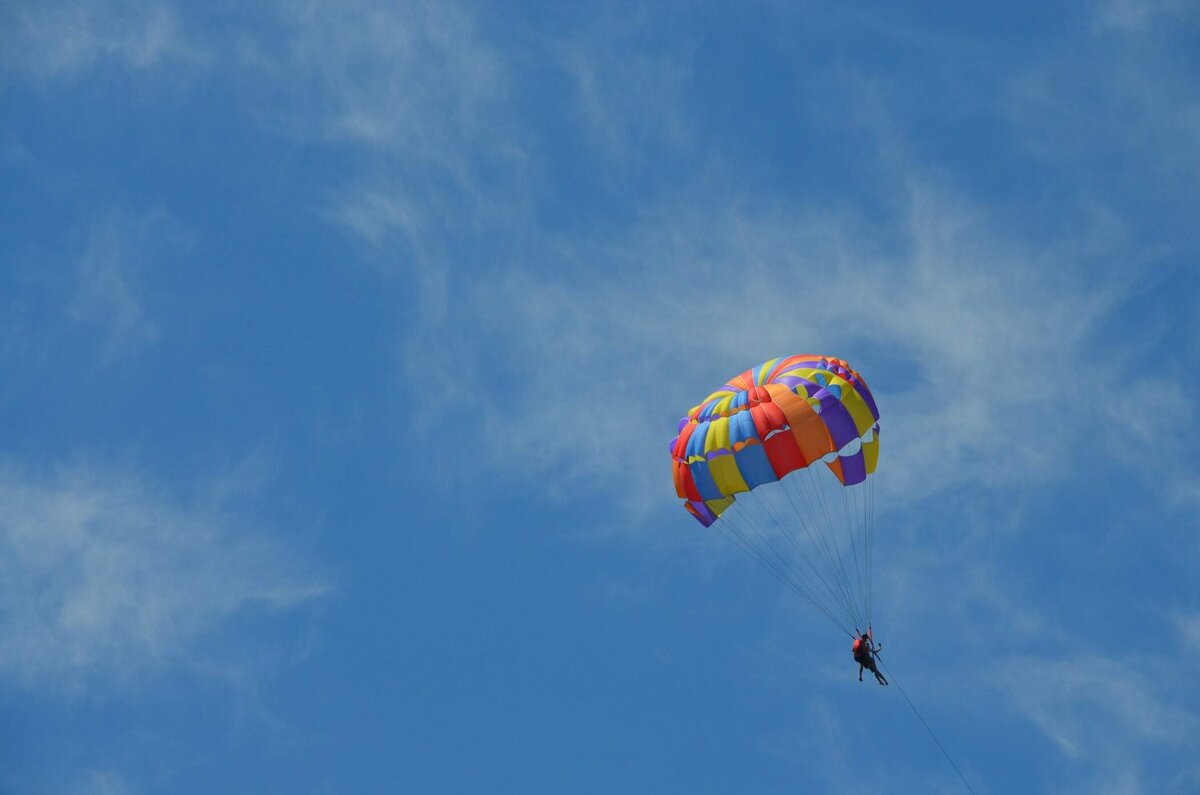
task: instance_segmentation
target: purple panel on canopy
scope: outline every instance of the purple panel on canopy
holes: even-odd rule
[[[843,404],[831,393],[825,390],[820,390],[817,394],[821,407],[820,417],[826,426],[836,448],[840,450],[844,446],[858,437],[857,429],[849,412]]]
[[[715,513],[709,508],[705,502],[701,501],[689,501],[689,503],[696,511],[695,517],[706,527],[710,526],[716,521],[717,517]]]
[[[866,384],[859,381],[856,385],[856,390],[864,400],[871,412],[873,417],[877,420],[879,419],[879,412],[877,406],[869,389]]]
[[[861,450],[855,454],[850,456],[839,457],[843,476],[843,485],[848,486],[855,485],[863,482],[866,478],[866,466],[863,454]]]

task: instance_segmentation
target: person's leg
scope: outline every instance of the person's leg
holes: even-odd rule
[[[885,681],[879,671],[876,662],[873,658],[871,658],[864,661],[864,665],[866,665],[880,684],[884,684]]]

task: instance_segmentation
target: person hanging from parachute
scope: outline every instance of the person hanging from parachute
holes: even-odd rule
[[[881,685],[888,682],[877,670],[872,634],[860,636],[857,627],[870,626],[872,609],[872,552],[874,532],[874,479],[879,453],[879,409],[864,378],[842,359],[822,355],[800,354],[769,360],[737,375],[686,413],[669,445],[675,489],[687,511],[705,527],[716,525],[736,544],[853,639],[855,661],[873,672]]]
[[[863,672],[864,668],[871,671],[880,685],[889,685],[888,681],[879,671],[874,657],[882,648],[882,644],[874,645],[869,631],[861,634],[861,636],[855,639],[852,645],[852,652],[854,660],[859,664],[858,680],[863,682]]]

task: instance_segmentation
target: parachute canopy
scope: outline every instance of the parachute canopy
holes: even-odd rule
[[[735,495],[778,480],[793,471],[822,461],[844,486],[859,484],[875,471],[878,456],[879,412],[865,380],[843,360],[824,356],[803,354],[770,360],[737,376],[692,409],[679,423],[679,434],[670,443],[676,489],[687,509],[705,526],[711,525],[733,501]]]

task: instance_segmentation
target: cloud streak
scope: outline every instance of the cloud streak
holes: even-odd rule
[[[190,252],[193,237],[164,211],[149,211],[140,214],[111,210],[97,213],[71,230],[59,250],[29,249],[13,252],[11,278],[14,297],[0,312],[7,331],[3,349],[6,356],[18,362],[47,362],[70,355],[71,343],[79,343],[78,350],[87,354],[88,367],[108,367],[137,356],[159,340],[159,286],[167,280],[177,258]]]
[[[205,641],[215,640],[214,648],[223,648],[218,633],[236,615],[264,615],[298,608],[329,592],[329,584],[286,547],[220,504],[184,503],[158,492],[134,475],[115,476],[81,465],[46,476],[34,476],[8,465],[0,475],[0,501],[6,506],[0,527],[0,673],[6,678],[32,688],[70,693],[88,689],[98,683],[133,684],[146,674],[158,674],[171,667],[210,662]]]
[[[0,13],[0,61],[6,73],[43,81],[75,77],[102,64],[112,63],[133,71],[142,71],[156,67],[166,60],[199,58],[201,53],[185,41],[178,16],[170,3],[127,0],[69,0],[65,2],[9,4]]]
[[[76,323],[100,329],[105,339],[101,353],[102,360],[110,362],[154,342],[158,336],[157,326],[148,309],[144,286],[146,271],[158,271],[170,266],[168,253],[175,249],[188,247],[188,236],[163,212],[153,212],[136,219],[113,213],[100,218],[91,225],[81,251],[76,257],[71,293],[66,305],[67,316]]]
[[[1152,666],[1140,661],[1125,662],[1101,654],[1077,654],[1064,658],[1012,657],[997,665],[993,676],[1011,709],[1033,722],[1072,764],[1072,769],[1089,771],[1082,777],[1065,778],[1058,783],[1064,792],[1138,792],[1161,791],[1164,784],[1172,792],[1171,781],[1196,780],[1200,769],[1194,762],[1165,775],[1150,761],[1165,748],[1175,750],[1180,758],[1195,757],[1195,733],[1200,722],[1193,702],[1168,696],[1167,679],[1195,679],[1189,669],[1171,665],[1169,659]]]

